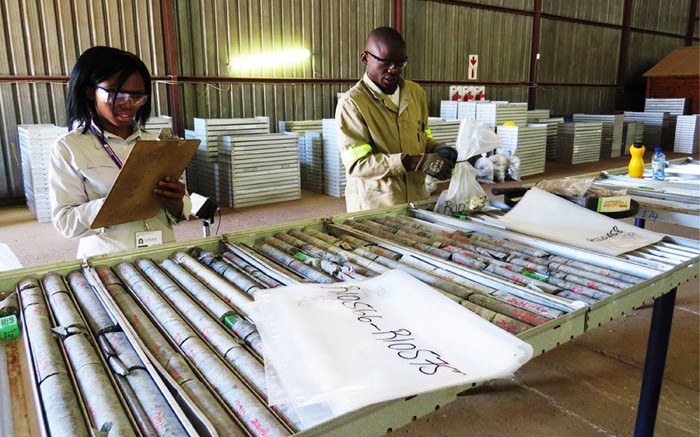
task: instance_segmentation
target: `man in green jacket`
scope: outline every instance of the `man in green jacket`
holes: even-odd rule
[[[427,99],[424,91],[417,83],[401,78],[401,71],[407,63],[405,43],[402,37],[394,28],[380,26],[369,33],[365,49],[360,57],[365,67],[365,73],[362,79],[339,100],[336,110],[336,119],[339,125],[339,145],[341,157],[347,173],[346,204],[348,212],[391,206],[426,199],[429,195],[425,187],[425,176],[429,175],[441,180],[449,179],[457,156],[457,150],[433,140],[427,125],[428,119]]]

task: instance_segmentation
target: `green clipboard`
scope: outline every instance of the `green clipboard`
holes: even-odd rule
[[[152,192],[160,180],[167,176],[178,179],[197,150],[201,140],[168,139],[170,140],[156,140],[138,141],[133,147],[106,198],[104,203],[90,227],[94,229],[146,219],[153,217],[163,205],[153,197]]]

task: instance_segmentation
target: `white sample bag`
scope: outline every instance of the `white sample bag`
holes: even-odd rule
[[[501,140],[492,129],[479,120],[471,119],[463,119],[460,125],[456,142],[456,148],[458,152],[458,157],[447,189],[440,194],[435,208],[436,212],[447,215],[452,215],[481,210],[486,203],[486,194],[477,180],[477,172],[467,160],[473,156],[483,154],[492,150],[501,144]]]
[[[534,187],[529,189],[513,208],[495,222],[509,229],[596,252],[616,256],[660,241],[664,235],[651,231],[645,230],[587,209],[546,191]]]
[[[510,375],[532,357],[532,349],[530,345],[485,320],[401,270],[393,270],[363,282],[330,284],[308,284],[265,290],[257,294],[253,307],[253,317],[263,341],[268,389],[268,401],[271,405],[286,403],[293,408],[306,428],[371,404],[453,386],[459,386]]]

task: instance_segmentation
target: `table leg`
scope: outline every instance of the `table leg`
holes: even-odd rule
[[[676,288],[656,299],[654,303],[647,349],[634,433],[634,437],[653,436],[665,366],[676,296]]]

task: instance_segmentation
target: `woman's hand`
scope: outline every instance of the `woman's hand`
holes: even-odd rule
[[[183,198],[186,192],[185,185],[178,180],[167,176],[158,182],[157,186],[153,191],[153,196],[160,201],[170,214],[176,217],[181,217],[183,210]]]

